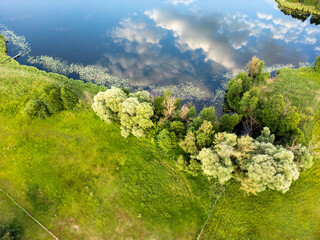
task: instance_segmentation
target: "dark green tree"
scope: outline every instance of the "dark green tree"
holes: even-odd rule
[[[46,105],[38,98],[34,99],[32,99],[29,101],[24,109],[24,113],[25,113],[31,118],[39,118],[44,119],[50,116],[50,113]]]
[[[319,72],[320,72],[320,56],[318,56],[317,58],[316,56],[316,61],[314,63],[314,69]]]
[[[187,115],[189,120],[194,119],[195,118],[197,114],[196,109],[193,105],[188,112],[188,114]]]
[[[69,89],[65,87],[62,87],[61,90],[61,98],[63,102],[64,106],[67,110],[70,110],[74,108],[78,101],[78,100],[74,93]]]
[[[51,89],[49,93],[50,94],[44,93],[41,95],[41,99],[45,105],[46,105],[51,115],[52,114],[53,114],[63,110],[64,107],[63,102],[61,98],[61,95],[59,90],[55,88]]]
[[[235,127],[235,126],[239,124],[242,118],[242,115],[234,114],[230,116],[229,114],[225,114],[220,118],[219,125],[219,131],[224,132],[232,133]]]

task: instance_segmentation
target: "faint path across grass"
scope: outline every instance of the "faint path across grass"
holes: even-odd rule
[[[206,218],[202,227],[196,239],[199,240],[203,239],[202,238],[202,234],[204,233],[204,228],[205,230],[209,217],[210,219],[211,214],[214,209],[214,208],[224,193],[229,184],[230,183],[225,184],[227,185],[221,186],[220,192],[216,197],[216,198],[211,207],[207,217]]]
[[[55,235],[51,232],[42,224],[36,219],[26,210],[15,201],[7,192],[0,188],[0,191],[6,195],[14,204],[24,212],[32,219],[42,228],[54,238],[54,239],[59,240]]]

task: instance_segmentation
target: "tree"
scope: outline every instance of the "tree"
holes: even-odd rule
[[[313,157],[309,152],[306,147],[303,146],[299,144],[299,145],[296,146],[294,151],[293,152],[293,153],[295,157],[295,162],[300,170],[305,170],[311,168],[313,164]]]
[[[320,72],[320,56],[318,56],[317,58],[316,56],[316,61],[314,63],[314,67],[315,71],[316,71]]]
[[[175,142],[171,139],[169,131],[167,129],[163,129],[158,135],[157,138],[159,147],[166,153],[170,152],[170,151],[176,147],[176,146]]]
[[[164,97],[158,96],[158,97],[154,99],[154,109],[156,116],[158,116],[160,118],[164,116],[163,113],[164,115],[164,110],[165,108],[163,104],[164,100]]]
[[[49,94],[45,93],[42,94],[41,97],[42,102],[46,105],[51,115],[52,114],[56,113],[64,109],[64,105],[62,100],[61,98],[61,94],[59,90],[54,88],[55,89],[50,90]]]
[[[182,137],[185,133],[185,128],[183,123],[178,121],[174,121],[170,123],[170,128],[179,138],[183,138]]]
[[[220,158],[218,154],[211,149],[207,148],[203,148],[196,157],[201,161],[202,165],[202,169],[204,174],[210,177],[217,178],[221,184],[223,184],[232,178],[232,172],[234,171],[234,167],[233,167],[231,162],[230,159],[222,158]]]
[[[152,127],[154,123],[149,119],[154,115],[153,109],[148,102],[139,103],[137,98],[131,97],[127,99],[122,103],[122,110],[120,119],[121,127],[121,133],[124,138],[128,137],[131,133],[138,138],[145,137],[145,130]]]
[[[258,59],[257,57],[253,56],[252,60],[247,64],[247,67],[250,77],[253,79],[259,74],[261,73],[264,67],[264,63],[263,61]]]
[[[177,105],[177,101],[176,103],[177,98],[173,97],[171,92],[167,91],[164,94],[163,107],[164,105],[163,115],[164,113],[165,120],[169,119],[173,120],[176,114],[176,112],[175,112]]]
[[[23,111],[28,116],[32,119],[33,118],[37,118],[44,119],[50,116],[50,113],[47,107],[39,98],[34,98],[36,99],[32,99],[28,102]]]
[[[227,114],[223,115],[220,119],[219,124],[219,129],[221,132],[225,132],[232,133],[236,125],[237,126],[239,124],[242,118],[242,115],[238,115],[237,113],[230,116],[229,114]]]
[[[188,112],[187,115],[188,119],[190,120],[195,118],[197,114],[196,109],[193,105]]]
[[[61,98],[63,102],[64,108],[67,108],[65,109],[70,110],[74,108],[78,101],[78,100],[74,93],[69,89],[65,87],[62,87],[61,90]]]
[[[98,116],[109,124],[115,121],[119,120],[120,116],[119,117],[119,112],[121,112],[122,104],[125,100],[127,97],[126,93],[121,90],[121,89],[116,88],[113,88],[106,90],[106,92],[100,92],[94,97],[94,101],[92,105],[93,110],[97,113]]]
[[[274,95],[268,101],[266,105],[262,111],[261,118],[264,125],[269,127],[272,132],[277,132],[278,128],[279,121],[280,121],[284,114],[285,107],[285,103],[282,95]]]
[[[249,91],[245,92],[240,102],[239,107],[239,113],[241,113],[246,119],[246,124],[250,125],[249,126],[252,131],[253,125],[258,123],[256,119],[256,109],[258,108],[258,104],[259,100],[260,92],[259,88],[255,87],[252,87]]]
[[[20,236],[21,229],[12,225],[0,225],[0,240],[17,240],[21,239],[21,234]]]
[[[152,97],[151,97],[149,92],[145,91],[139,91],[137,92],[135,93],[137,94],[131,94],[131,96],[133,96],[137,98],[140,103],[146,102],[148,103],[152,103]]]
[[[196,140],[197,144],[200,149],[206,147],[210,146],[212,143],[212,139],[214,132],[212,123],[206,120],[205,119],[201,126],[196,132]]]
[[[230,107],[234,110],[238,110],[239,108],[239,104],[241,100],[243,92],[242,83],[242,79],[240,78],[235,78],[228,83],[228,87],[226,95],[227,102]]]
[[[256,140],[260,142],[269,143],[273,143],[275,139],[275,135],[270,133],[272,132],[270,130],[268,127],[264,127],[262,131],[261,130],[261,135],[259,137],[258,136]]]
[[[300,146],[296,153],[296,161],[294,161],[294,153],[278,145],[273,145],[274,138],[268,128],[264,128],[262,135],[255,140],[249,136],[243,136],[239,138],[234,134],[222,133],[215,134],[214,146],[210,148],[203,148],[196,157],[202,164],[203,173],[207,176],[217,178],[220,183],[223,184],[233,177],[241,183],[241,189],[248,193],[256,194],[267,189],[267,188],[283,192],[288,191],[293,181],[297,180],[299,176],[298,165],[300,164],[301,168],[305,167],[310,167],[310,156],[305,149]]]
[[[188,113],[190,112],[190,109],[192,105],[189,103],[185,104],[184,104],[181,109],[179,116],[184,123],[186,121],[188,117]]]
[[[187,153],[190,154],[194,154],[198,153],[198,151],[196,143],[196,139],[194,133],[192,131],[188,131],[188,132],[184,140],[182,140],[179,142],[179,146]]]
[[[202,122],[206,120],[207,121],[214,123],[217,119],[216,115],[215,114],[215,108],[213,107],[206,107],[201,111],[199,116],[202,121]]]

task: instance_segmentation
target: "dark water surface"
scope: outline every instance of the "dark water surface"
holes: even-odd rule
[[[79,0],[0,0],[0,32],[12,36],[11,29],[17,35],[24,36],[29,46],[21,47],[21,40],[11,41],[8,54],[13,55],[22,50],[27,53],[19,61],[26,64],[32,63],[46,70],[46,57],[39,61],[39,56],[44,56],[61,59],[56,68],[50,70],[72,75],[72,71],[63,68],[73,63],[82,64],[83,68],[77,72],[82,79],[89,80],[99,79],[101,84],[106,77],[107,84],[112,85],[112,81],[107,80],[105,68],[113,75],[126,80],[133,86],[150,89],[159,92],[168,88],[185,97],[204,99],[220,96],[226,85],[224,74],[243,69],[250,58],[254,55],[264,60],[270,71],[276,69],[278,64],[289,64],[296,67],[306,62],[312,63],[320,51],[320,26],[313,25],[307,20],[303,22],[286,15],[279,10],[274,0],[165,0],[161,1],[133,0],[102,1],[98,0],[85,1]],[[28,58],[32,56],[33,62]],[[85,68],[89,64],[91,68]]]

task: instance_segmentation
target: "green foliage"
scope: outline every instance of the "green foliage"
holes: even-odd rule
[[[61,98],[63,102],[63,105],[65,109],[69,110],[73,109],[76,105],[78,101],[77,97],[75,95],[69,88],[63,87],[61,89]]]
[[[164,103],[164,97],[158,96],[158,97],[154,99],[154,107],[155,115],[159,117],[160,118],[164,116],[163,114],[164,108],[163,101]]]
[[[23,111],[26,115],[30,117],[31,119],[38,118],[44,119],[65,109],[72,109],[78,101],[78,98],[68,89],[64,87],[60,89],[57,85],[53,84],[43,84],[40,90],[36,90],[37,92],[36,96],[28,101]]]
[[[299,144],[293,152],[295,157],[295,162],[300,170],[305,170],[311,168],[313,165],[313,160],[314,158],[307,149],[306,147],[300,145]]]
[[[146,102],[151,104],[152,102],[152,97],[151,97],[149,92],[145,91],[139,91],[134,94],[131,94],[131,96],[133,96],[137,98],[140,103]]]
[[[94,97],[94,101],[92,105],[93,110],[96,112],[99,117],[109,124],[120,119],[118,114],[121,110],[121,106],[127,97],[127,95],[120,89],[116,88],[112,88],[110,89],[109,89],[104,92],[100,92]]]
[[[275,139],[275,135],[270,133],[272,132],[270,130],[268,127],[264,127],[262,131],[261,130],[261,135],[259,137],[258,136],[256,140],[262,143],[262,142],[267,143],[271,143],[273,144]]]
[[[50,114],[54,114],[64,109],[64,105],[62,101],[61,96],[59,89],[54,88],[49,91],[49,94],[45,93],[42,94],[40,98],[41,98],[42,102],[46,105],[48,109]]]
[[[210,177],[217,178],[222,185],[233,177],[241,183],[241,189],[250,194],[251,193],[255,194],[264,191],[268,188],[274,190],[280,191],[284,193],[288,191],[293,181],[297,180],[299,176],[298,168],[294,160],[294,153],[278,145],[273,145],[274,136],[270,135],[270,129],[264,128],[262,135],[255,140],[248,136],[237,138],[236,134],[220,133],[216,134],[214,143],[216,144],[211,148],[203,148],[196,157],[201,161],[203,173]],[[308,166],[312,161],[309,157],[308,152],[300,146],[298,146],[297,157],[297,164]]]
[[[186,131],[183,123],[178,121],[174,121],[170,123],[170,128],[179,138],[183,138],[181,137],[185,134],[185,130]]]
[[[236,110],[239,109],[239,103],[240,103],[243,92],[242,83],[242,79],[240,78],[235,78],[228,83],[228,90],[226,94],[227,103],[231,108]]]
[[[230,133],[233,132],[234,128],[239,124],[242,118],[242,115],[239,115],[236,113],[232,115],[226,114],[221,117],[219,121],[219,130],[222,132],[226,132]]]
[[[36,99],[31,99],[27,104],[23,110],[24,113],[31,118],[37,118],[44,119],[50,116],[50,113],[47,107],[39,98],[34,98]]]
[[[187,168],[187,164],[183,155],[179,155],[179,156],[176,162],[176,165],[179,171],[185,171]]]
[[[255,112],[258,106],[259,96],[260,96],[260,92],[259,88],[255,87],[252,87],[251,89],[244,93],[239,105],[239,113],[241,113],[245,118],[251,117],[255,115]]]
[[[270,98],[270,99],[262,111],[262,116],[261,114],[262,122],[263,124],[269,127],[272,132],[276,132],[278,130],[279,122],[283,116],[285,108],[285,104],[284,99],[282,95],[275,95]]]
[[[122,104],[122,113],[120,118],[121,128],[121,133],[124,138],[128,137],[131,133],[138,138],[145,137],[145,130],[150,128],[153,126],[153,122],[150,119],[154,113],[152,108],[149,103],[145,102],[141,103],[135,98],[132,97],[125,100]]]
[[[191,120],[195,118],[197,114],[196,109],[193,105],[189,110],[187,115],[189,120]]]
[[[168,130],[164,129],[158,134],[157,138],[159,147],[166,153],[170,152],[172,150],[176,147],[176,143],[171,139],[170,132]]]
[[[186,136],[184,140],[182,140],[179,142],[179,146],[187,153],[192,155],[198,153],[198,149],[196,143],[196,139],[194,133],[192,131],[188,131]]]
[[[207,108],[203,108],[202,111],[201,111],[199,116],[202,121],[206,121],[205,120],[213,123],[214,122],[218,119],[217,118],[215,114],[215,108],[213,107],[205,107]]]
[[[200,149],[206,147],[210,146],[212,143],[212,139],[214,132],[212,123],[206,120],[205,119],[201,126],[196,132],[196,139],[197,145]]]
[[[0,225],[0,240],[17,240],[21,239],[21,235],[20,232],[21,232],[20,228],[15,227],[12,225]]]
[[[204,174],[210,177],[213,177],[218,179],[221,184],[223,184],[229,180],[231,179],[234,168],[229,158],[224,158],[220,157],[217,153],[207,148],[203,148],[200,152],[196,158],[200,160],[202,164],[202,169]]]
[[[318,56],[317,58],[316,56],[316,61],[314,63],[314,67],[315,71],[316,71],[320,72],[320,56]]]

